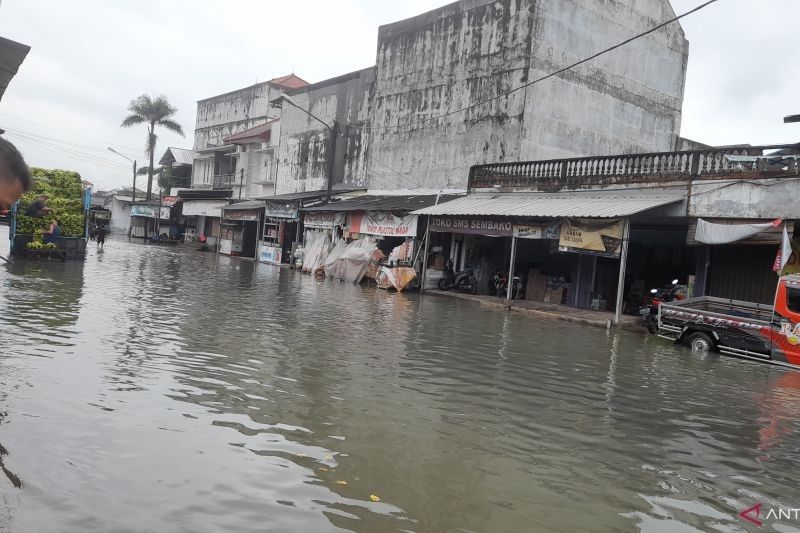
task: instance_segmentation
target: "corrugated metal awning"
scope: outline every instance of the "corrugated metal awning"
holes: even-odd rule
[[[265,203],[263,201],[253,200],[248,201],[238,202],[223,206],[221,209],[226,210],[248,210],[259,209],[265,207]]]
[[[473,194],[413,212],[418,215],[467,215],[558,218],[565,217],[603,218],[614,218],[631,215],[658,207],[679,202],[685,200],[685,195],[668,195],[620,194],[558,193],[499,193]]]

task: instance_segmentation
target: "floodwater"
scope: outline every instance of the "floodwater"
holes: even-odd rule
[[[754,503],[800,507],[800,373],[713,355],[701,356],[654,338],[531,319],[448,298],[400,294],[316,279],[284,269],[200,253],[189,246],[173,249],[130,244],[112,235],[103,254],[92,251],[85,263],[18,263],[0,267],[0,374],[0,529],[17,532],[230,531],[534,531],[740,531],[749,527],[736,514]]]

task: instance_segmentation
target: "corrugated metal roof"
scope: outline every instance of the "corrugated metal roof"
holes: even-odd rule
[[[326,212],[371,211],[397,211],[410,212],[422,208],[434,205],[438,195],[366,195],[318,206],[314,206],[303,209],[303,211]],[[440,203],[457,198],[452,195],[442,195],[438,198]]]
[[[13,77],[17,74],[18,69],[30,50],[29,46],[4,38],[0,37],[0,98],[2,98],[4,92]]]
[[[263,201],[252,200],[246,201],[238,202],[224,206],[220,209],[227,210],[244,210],[259,209],[265,207],[265,203]]]
[[[537,193],[519,193],[473,194],[438,205],[415,211],[416,215],[473,215],[527,217],[550,217],[555,218],[566,217],[611,218],[630,215],[658,207],[682,201],[686,195],[673,195],[625,194],[605,195],[586,193],[559,194]]]
[[[281,203],[314,199],[327,197],[327,190],[318,190],[316,191],[308,191],[282,194],[278,195],[259,197],[256,199],[267,201],[265,202]],[[359,189],[338,189],[334,188],[332,192],[334,196],[353,192]]]
[[[162,165],[168,165],[173,162],[178,164],[187,165],[192,165],[194,159],[198,157],[198,153],[191,150],[172,147],[169,147],[165,152],[159,162]]]

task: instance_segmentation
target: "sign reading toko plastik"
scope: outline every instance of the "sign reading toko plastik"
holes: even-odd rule
[[[619,257],[621,250],[624,228],[624,220],[600,221],[566,219],[562,222],[559,243],[559,251],[566,252],[586,253],[608,257]]]
[[[349,232],[369,235],[388,236],[405,237],[416,237],[417,231],[417,215],[396,216],[389,212],[377,211],[371,212],[357,212],[349,214]]]

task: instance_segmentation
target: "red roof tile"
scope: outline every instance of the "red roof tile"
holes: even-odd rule
[[[303,87],[309,84],[308,82],[299,77],[293,73],[282,77],[274,78],[268,82],[285,88],[292,89]]]

